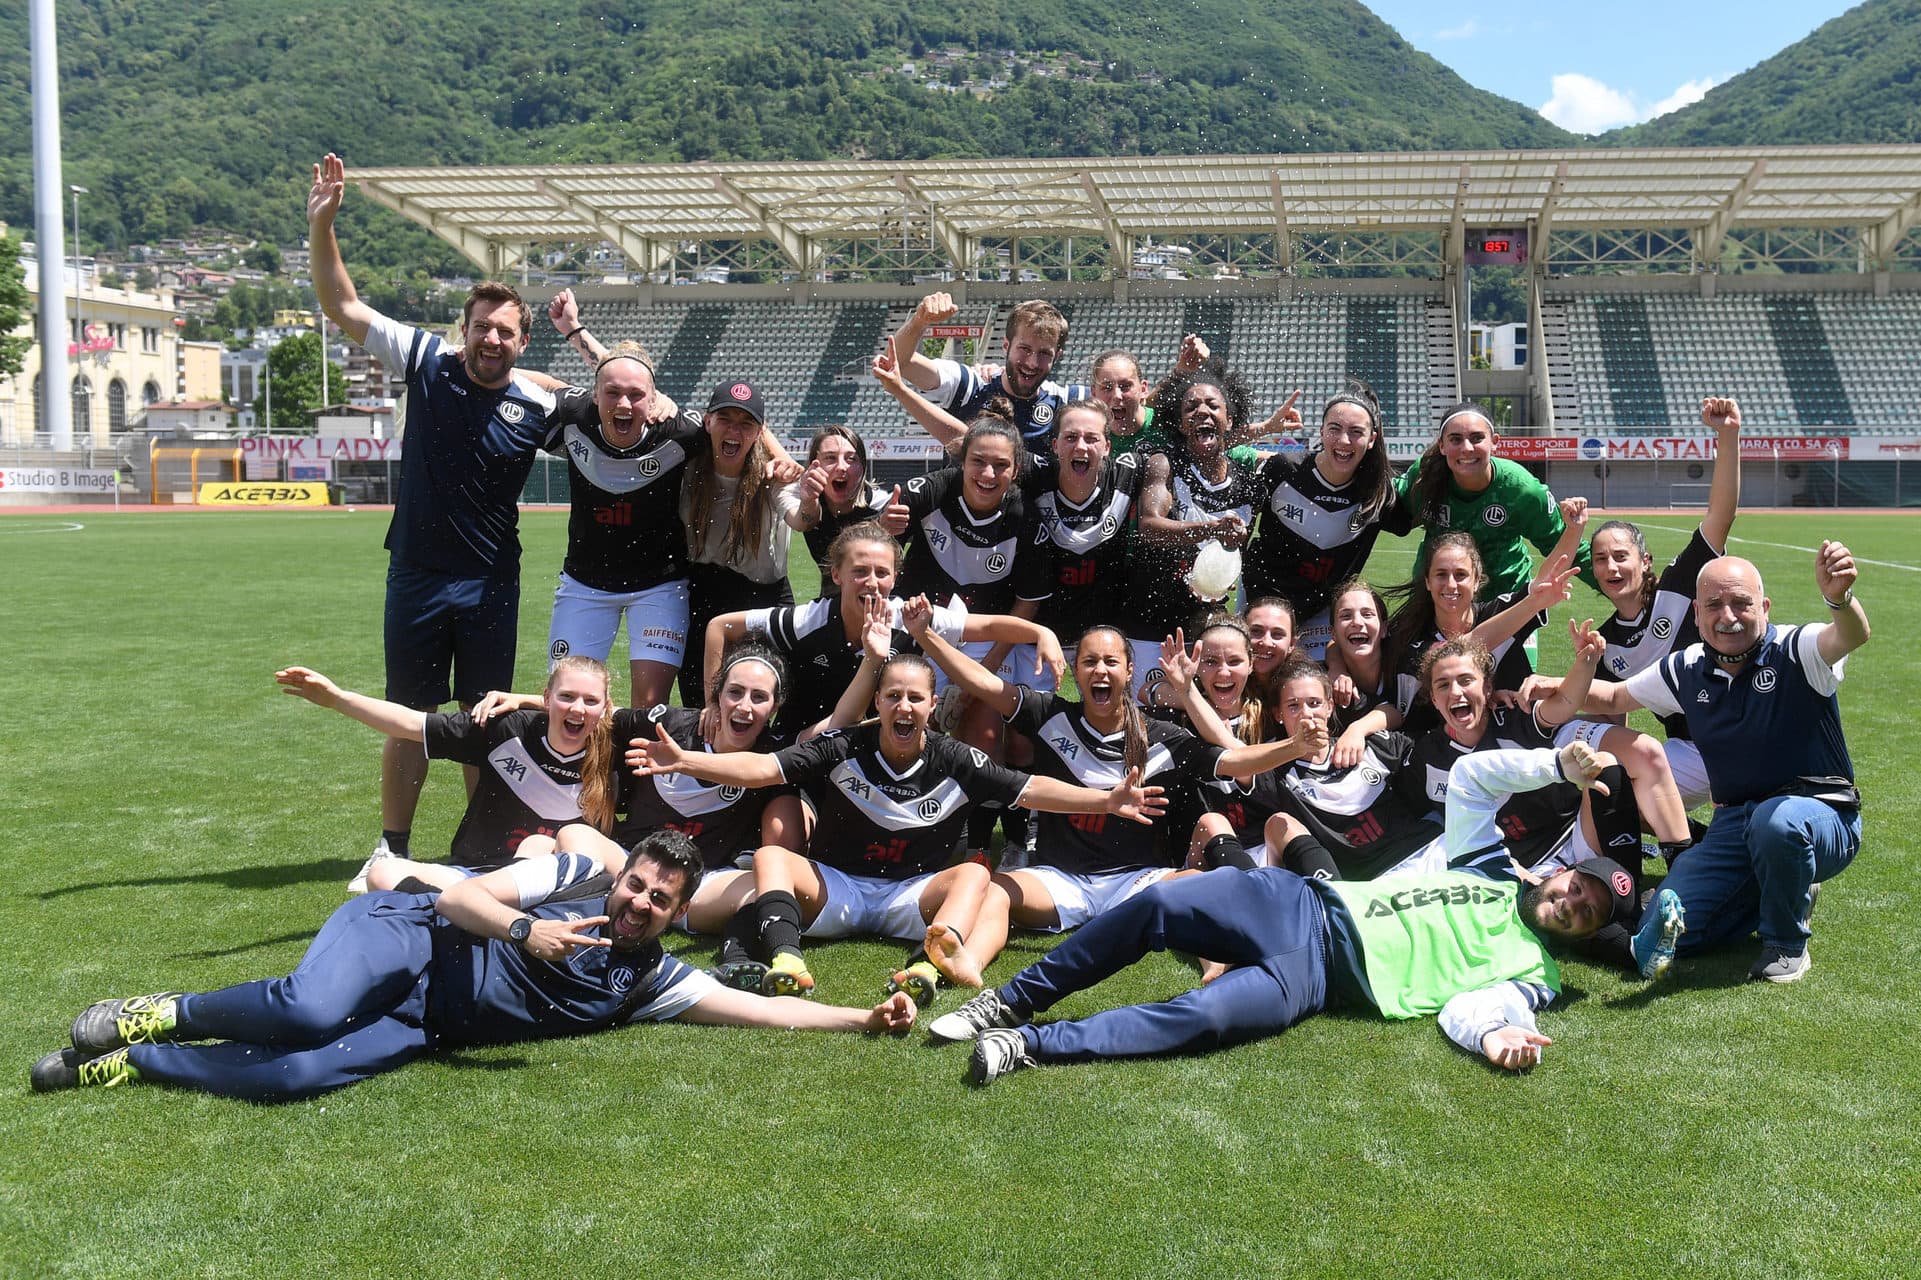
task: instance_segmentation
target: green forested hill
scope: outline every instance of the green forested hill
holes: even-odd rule
[[[1474,89],[1349,0],[870,0],[585,0],[567,6],[516,0],[471,5],[443,0],[194,0],[61,0],[59,22],[68,180],[89,187],[82,239],[110,246],[180,234],[197,225],[288,239],[298,235],[307,164],[331,147],[355,164],[457,164],[529,162],[1358,150],[1565,145],[1573,139],[1522,105]],[[26,0],[0,0],[19,52],[0,67],[0,219],[32,225]],[[368,258],[416,264],[449,251],[387,219],[346,229]],[[926,84],[993,76],[1009,81],[984,98]],[[919,62],[921,82],[898,74],[905,61]],[[959,67],[940,62],[948,48],[964,52]],[[350,219],[365,219],[365,202],[349,202]]]
[[[1644,124],[1607,134],[1606,143],[1641,146],[1915,143],[1921,135],[1921,0],[1871,0],[1824,24],[1805,39],[1709,92],[1702,101]]]

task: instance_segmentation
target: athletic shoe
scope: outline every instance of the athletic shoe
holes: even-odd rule
[[[933,1020],[928,1029],[933,1038],[953,1042],[974,1039],[991,1030],[1013,1028],[1026,1021],[1004,1002],[997,988],[988,986],[953,1011]]]
[[[170,1038],[177,1021],[177,1000],[181,993],[168,992],[119,1000],[107,1000],[94,1003],[75,1019],[71,1029],[71,1042],[76,1049],[90,1055],[101,1054],[133,1044],[162,1042]]]
[[[1788,953],[1777,947],[1764,947],[1761,955],[1749,972],[1750,978],[1780,984],[1796,982],[1811,969],[1811,957],[1806,948],[1797,953]]]
[[[66,1048],[47,1055],[34,1064],[30,1073],[32,1090],[44,1092],[83,1087],[112,1087],[141,1080],[140,1072],[128,1062],[128,1051],[124,1047],[102,1056],[90,1056],[79,1050]]]
[[[383,835],[378,841],[373,851],[353,878],[348,883],[347,889],[350,896],[364,894],[369,891],[368,875],[375,863],[381,860],[399,856],[390,849],[387,839]]]
[[[750,959],[722,961],[709,972],[722,986],[732,989],[759,993],[764,989],[769,967],[763,963]]]
[[[1038,1065],[1028,1049],[1026,1039],[1018,1030],[991,1028],[983,1031],[975,1042],[969,1062],[969,1079],[974,1084],[983,1086],[1010,1072]]]
[[[763,980],[761,991],[766,996],[805,996],[813,994],[815,982],[801,954],[784,950],[776,954]]]
[[[1656,894],[1653,910],[1636,935],[1631,939],[1630,950],[1643,977],[1653,981],[1665,975],[1672,966],[1678,939],[1685,931],[1684,910],[1677,894],[1672,889],[1662,888]]]
[[[930,961],[920,960],[893,974],[886,987],[887,995],[905,991],[912,998],[917,1006],[924,1009],[933,1002],[939,984],[939,974]]]

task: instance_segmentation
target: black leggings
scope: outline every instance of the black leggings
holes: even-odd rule
[[[706,705],[703,673],[705,636],[708,623],[716,616],[739,610],[792,605],[794,601],[790,581],[785,576],[772,583],[758,583],[727,567],[708,564],[689,564],[689,620],[686,655],[678,677],[681,705],[695,709]]]

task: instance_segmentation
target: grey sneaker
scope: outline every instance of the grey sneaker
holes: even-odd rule
[[[997,988],[988,986],[956,1009],[933,1020],[928,1027],[929,1034],[940,1041],[958,1042],[973,1039],[990,1030],[1016,1027],[1026,1021],[1003,1001]]]
[[[1750,978],[1776,983],[1789,983],[1797,981],[1811,969],[1811,956],[1807,950],[1791,954],[1776,947],[1764,947],[1761,955],[1749,972]]]
[[[94,1002],[77,1017],[71,1027],[70,1036],[73,1046],[84,1054],[94,1056],[134,1044],[163,1042],[170,1039],[176,1026],[178,992],[167,992],[125,999]]]
[[[1027,1048],[1025,1037],[1017,1030],[997,1028],[983,1030],[974,1045],[969,1064],[969,1078],[974,1085],[986,1085],[1003,1075],[1038,1064]]]
[[[50,1053],[35,1063],[30,1072],[31,1088],[37,1092],[48,1092],[83,1087],[115,1087],[140,1081],[140,1073],[129,1061],[125,1047],[97,1057],[69,1048]]]
[[[369,891],[368,875],[371,869],[377,861],[397,856],[389,847],[387,840],[382,836],[355,876],[348,883],[347,888],[349,895],[361,895]]]

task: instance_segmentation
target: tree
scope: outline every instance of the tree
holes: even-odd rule
[[[270,350],[268,358],[268,377],[272,390],[272,420],[267,421],[265,385],[254,403],[256,418],[268,432],[293,434],[307,429],[307,415],[323,406],[320,365],[322,342],[319,334],[309,332],[287,338]],[[328,361],[327,396],[336,401],[344,399],[346,389],[344,375],[340,367]]]
[[[31,300],[24,281],[24,273],[20,263],[21,241],[11,236],[0,237],[0,376],[11,376],[21,371],[26,354],[33,342],[32,336],[14,336],[14,331],[27,320],[31,307]]]

